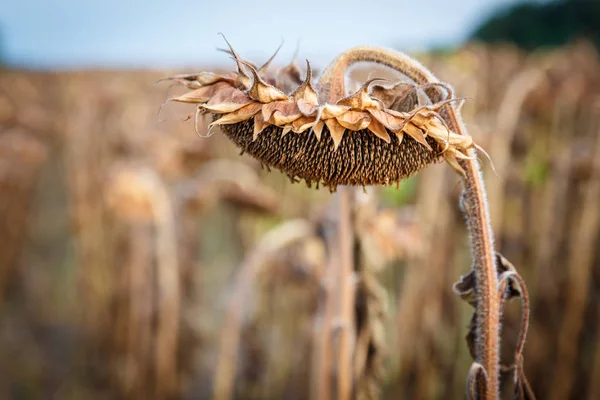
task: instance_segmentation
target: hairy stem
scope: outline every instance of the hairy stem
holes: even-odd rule
[[[480,168],[474,150],[469,150],[470,160],[461,160],[460,165],[464,170],[463,185],[464,189],[463,204],[471,239],[471,247],[477,284],[476,290],[477,300],[477,328],[476,361],[483,367],[487,374],[485,399],[498,399],[499,387],[499,355],[500,307],[497,276],[493,244],[493,236],[488,211],[488,206]],[[323,73],[318,84],[319,91],[324,100],[332,104],[345,95],[345,72],[351,65],[361,62],[372,62],[389,67],[405,75],[418,84],[435,83],[440,82],[435,76],[418,62],[401,53],[366,47],[357,47],[341,54]],[[451,130],[462,135],[469,135],[462,122],[458,110],[448,104],[444,106],[442,114]],[[443,94],[441,89],[434,86],[425,91],[433,102],[441,101]]]

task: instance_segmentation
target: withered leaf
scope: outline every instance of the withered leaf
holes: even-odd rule
[[[290,95],[297,103],[300,99],[304,103],[309,104],[314,106],[318,106],[318,94],[314,88],[312,84],[312,71],[309,63],[306,59],[307,69],[306,78],[302,84]]]
[[[302,83],[301,70],[294,59],[290,64],[278,71],[276,78],[276,86],[286,93],[293,91],[293,89],[298,87]]]
[[[275,101],[284,100],[288,100],[288,96],[283,93],[282,91],[271,85],[265,82],[259,75],[255,68],[248,64],[243,61],[242,62],[246,64],[250,70],[252,74],[253,80],[251,88],[247,92],[249,96],[253,98],[253,99],[262,103],[270,103]]]
[[[390,87],[386,87],[381,85],[373,85],[370,93],[374,97],[382,101],[386,109],[409,112],[418,106],[418,98],[415,84],[408,82],[399,82]]]

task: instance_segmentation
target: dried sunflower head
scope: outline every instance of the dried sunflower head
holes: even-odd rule
[[[293,179],[304,179],[308,185],[322,183],[334,191],[337,185],[388,185],[399,182],[429,164],[444,159],[461,172],[456,159],[467,158],[467,150],[475,146],[471,138],[451,132],[437,112],[446,102],[419,106],[417,85],[410,82],[401,82],[389,85],[381,84],[382,79],[370,79],[352,94],[344,93],[344,87],[332,87],[331,81],[343,82],[347,67],[342,61],[343,54],[331,63],[314,86],[310,62],[306,62],[304,75],[295,62],[272,74],[266,72],[272,59],[260,67],[244,60],[229,46],[238,71],[223,75],[204,72],[167,78],[185,86],[191,91],[170,100],[197,104],[196,127],[200,115],[212,115],[212,120],[208,129],[217,126],[239,147],[268,166],[282,170]],[[449,101],[453,101],[452,92],[448,89]]]

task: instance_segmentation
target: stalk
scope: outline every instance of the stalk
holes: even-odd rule
[[[470,235],[471,249],[477,284],[476,289],[477,302],[476,313],[477,327],[476,360],[485,371],[485,399],[490,400],[497,399],[499,392],[499,375],[500,317],[500,307],[493,238],[485,189],[476,155],[473,150],[469,150],[470,159],[459,162],[464,171],[463,180],[463,193],[462,202]],[[404,74],[418,84],[439,83],[438,79],[420,63],[401,53],[366,47],[357,47],[341,54],[323,73],[319,81],[319,94],[330,103],[345,95],[345,71],[353,64],[360,62],[372,62],[386,66]],[[469,135],[457,109],[448,104],[444,106],[442,115],[451,130],[460,135]],[[427,88],[427,93],[434,103],[442,100],[443,91],[436,87]]]

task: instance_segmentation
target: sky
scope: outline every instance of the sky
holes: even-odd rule
[[[283,40],[284,46],[279,54],[282,60],[291,59],[298,44],[300,57],[325,62],[344,49],[359,45],[374,45],[413,51],[434,47],[459,45],[493,11],[517,0],[345,0],[302,0],[298,1],[276,0],[4,0],[0,10],[0,55],[8,65],[42,69],[52,69],[130,67],[179,67],[210,63],[223,64],[228,61],[228,55],[215,51],[225,43],[218,33],[222,32],[244,57],[258,62],[269,56]]]

